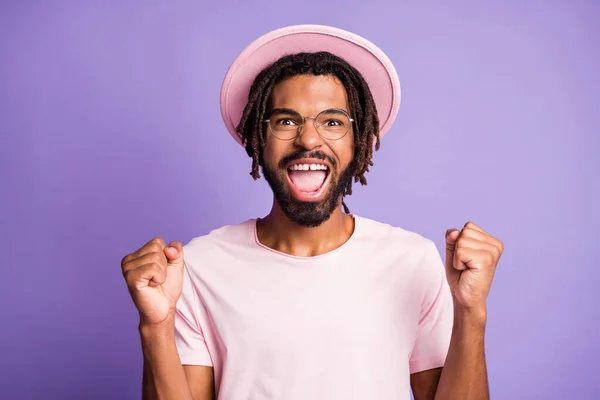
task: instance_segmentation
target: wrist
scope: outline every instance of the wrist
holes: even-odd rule
[[[138,330],[143,340],[144,339],[149,339],[170,336],[174,334],[174,315],[170,315],[162,321],[157,323],[150,323],[141,319],[138,326]]]
[[[473,326],[485,327],[487,320],[487,309],[485,305],[480,306],[476,307],[470,307],[468,308],[458,305],[455,302],[454,307],[454,324]]]

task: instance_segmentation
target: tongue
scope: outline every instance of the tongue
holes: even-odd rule
[[[317,191],[322,185],[326,177],[326,172],[323,170],[289,170],[288,173],[291,180],[297,188],[304,192],[309,193]]]

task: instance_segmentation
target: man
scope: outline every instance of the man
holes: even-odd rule
[[[400,85],[388,58],[370,42],[348,32],[321,26],[294,26],[271,32],[249,45],[230,68],[223,85],[221,107],[226,126],[252,159],[251,175],[258,180],[261,169],[274,194],[272,208],[268,216],[226,226],[190,241],[186,246],[156,238],[122,259],[122,270],[140,317],[139,327],[144,358],[144,399],[345,399],[409,399],[411,387],[416,399],[489,399],[484,346],[487,294],[504,245],[471,221],[462,228],[447,230],[445,267],[433,242],[415,233],[351,214],[342,199],[351,193],[353,181],[365,184],[373,152],[397,115]]]

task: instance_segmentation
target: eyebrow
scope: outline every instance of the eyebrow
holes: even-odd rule
[[[289,108],[275,108],[277,109],[273,109],[269,114],[271,116],[279,114],[299,114],[299,112]]]
[[[269,116],[272,116],[280,114],[300,114],[299,112],[293,109],[287,108],[277,108],[272,110],[269,114]],[[343,111],[347,113],[349,113],[348,111],[341,109],[333,108],[322,110],[323,111],[328,110],[332,112],[332,113],[343,114],[342,110]]]

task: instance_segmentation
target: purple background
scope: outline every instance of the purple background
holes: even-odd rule
[[[594,1],[484,2],[400,2],[378,3],[310,0],[297,2],[222,1],[161,4],[126,1],[80,2],[2,2],[0,10],[0,173],[1,185],[0,237],[4,255],[0,277],[0,397],[7,399],[131,399],[140,397],[141,359],[136,315],[120,272],[120,259],[155,236],[185,242],[214,228],[267,213],[271,198],[267,184],[250,179],[250,160],[226,132],[220,116],[218,98],[221,81],[231,61],[254,37],[287,24],[309,23],[330,24],[365,36],[383,48],[397,67],[403,87],[403,101],[397,122],[383,141],[366,187],[357,187],[348,202],[352,212],[401,226],[432,238],[442,252],[445,229],[473,220],[506,244],[490,297],[487,352],[492,393],[494,399],[593,399],[600,390],[599,272],[600,114],[598,7]]]

